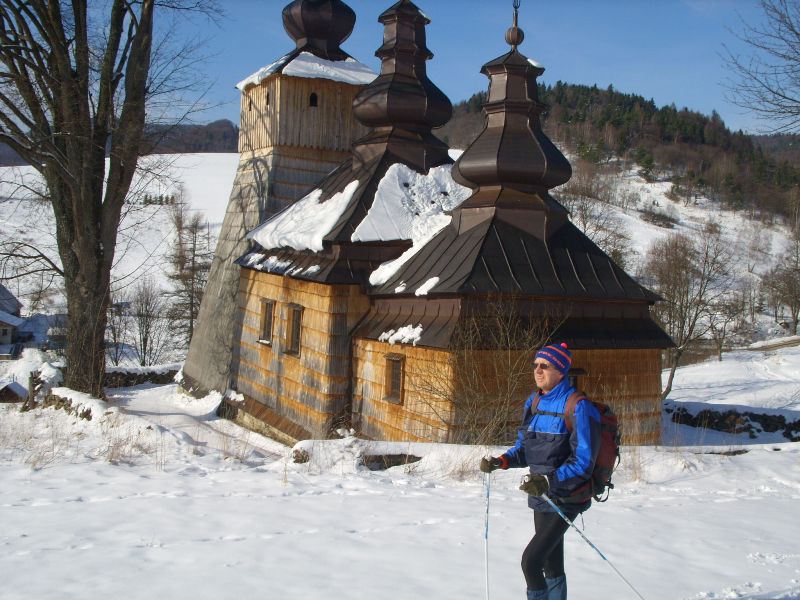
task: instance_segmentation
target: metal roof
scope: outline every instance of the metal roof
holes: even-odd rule
[[[658,296],[637,283],[570,222],[566,222],[547,239],[543,239],[505,219],[502,209],[485,210],[474,226],[463,223],[470,210],[455,209],[452,222],[385,283],[371,290],[375,295],[393,295],[402,282],[406,285],[403,294],[414,294],[417,289],[433,277],[440,278],[428,295],[504,293],[542,297],[606,300],[634,300],[652,303],[659,300]],[[520,218],[521,212],[514,212],[509,216]]]

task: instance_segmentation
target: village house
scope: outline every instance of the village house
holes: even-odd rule
[[[4,286],[0,283],[0,310],[8,314],[19,317],[21,313],[22,303]]]
[[[27,389],[16,381],[0,381],[0,403],[16,403],[25,401],[28,397],[28,393]]]
[[[649,307],[660,298],[637,283],[570,222],[567,212],[549,192],[571,178],[569,162],[542,131],[536,80],[545,70],[518,50],[524,36],[515,24],[505,36],[511,51],[482,66],[490,82],[484,130],[455,163],[447,146],[431,133],[451,117],[451,101],[427,78],[425,62],[433,57],[426,44],[427,17],[410,0],[401,0],[378,16],[384,27],[380,75],[354,95],[352,105],[331,116],[339,123],[354,117],[364,128],[343,160],[297,201],[258,223],[236,247],[248,246],[235,261],[240,269],[231,343],[229,386],[237,395],[224,401],[223,414],[286,441],[331,435],[338,427],[354,427],[359,435],[375,439],[453,442],[500,440],[509,435],[532,384],[530,363],[537,346],[552,340],[566,341],[575,353],[571,375],[591,397],[609,403],[622,418],[625,443],[658,443],[661,425],[660,389],[661,351],[673,343],[650,318]],[[334,52],[350,19],[341,2],[294,1],[283,13],[303,16],[285,27],[296,40],[310,38],[311,15],[325,3],[329,28],[316,30],[317,44]],[[278,122],[282,123],[306,108],[300,102],[283,107]],[[278,81],[280,76],[270,72],[264,81]]]
[[[0,284],[0,360],[10,360],[16,358],[21,346],[17,344],[18,332],[21,327],[25,324],[25,319],[19,317],[22,305],[16,298],[7,288]]]

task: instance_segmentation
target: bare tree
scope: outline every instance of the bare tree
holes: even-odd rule
[[[732,328],[742,315],[742,301],[737,294],[721,297],[710,303],[708,321],[709,327],[709,331],[716,347],[718,360],[722,362],[722,354],[729,336]]]
[[[70,3],[41,0],[0,0],[0,141],[7,144],[42,174],[55,218],[59,263],[50,265],[64,280],[69,320],[67,339],[65,385],[81,391],[101,396],[105,370],[104,342],[112,265],[121,212],[134,174],[143,137],[148,100],[170,94],[177,72],[190,61],[188,56],[156,62],[152,59],[170,44],[154,42],[154,17],[162,11],[213,11],[212,0],[110,0],[102,7],[89,8],[87,0],[74,0]]]
[[[727,289],[727,279],[730,259],[719,234],[707,231],[704,235],[693,238],[683,234],[673,234],[654,243],[649,250],[642,268],[642,278],[650,282],[664,300],[654,307],[653,315],[664,327],[677,346],[669,355],[668,364],[670,371],[667,384],[662,394],[662,399],[666,399],[671,390],[675,372],[683,355],[689,346],[706,336],[710,330],[709,317],[713,304],[723,297]]]
[[[108,360],[114,365],[118,366],[125,354],[129,339],[130,331],[130,303],[122,296],[112,293],[109,303],[109,313],[107,323],[107,331],[106,352]]]
[[[763,285],[771,304],[774,306],[776,321],[778,317],[778,309],[783,306],[788,310],[790,322],[790,331],[792,335],[797,335],[800,318],[800,237],[795,237],[787,250],[780,258],[777,266],[765,275],[763,279]]]
[[[200,304],[214,254],[214,247],[209,230],[209,226],[200,211],[189,214],[186,203],[185,191],[181,190],[179,194],[179,200],[172,208],[172,219],[175,237],[169,257],[173,286],[169,316],[175,336],[187,347],[194,331],[194,324],[198,316]]]
[[[161,290],[157,288],[152,278],[147,277],[137,282],[132,295],[130,311],[135,333],[133,347],[140,365],[145,366],[158,364],[164,356],[169,338],[168,323],[165,313],[167,307]]]
[[[743,22],[743,30],[738,36],[753,52],[748,56],[742,56],[726,48],[725,56],[733,77],[728,86],[731,100],[738,105],[752,111],[769,124],[772,131],[796,131],[800,122],[800,24],[800,2],[796,0],[759,0],[765,18],[764,23],[755,25]]]
[[[513,439],[524,402],[534,386],[531,364],[536,351],[548,341],[564,319],[545,315],[531,316],[526,308],[513,299],[493,296],[486,299],[481,308],[463,313],[451,338],[448,368],[444,369],[438,364],[430,364],[418,378],[414,391],[439,420],[450,425],[448,442],[479,444],[506,443]]]
[[[616,264],[623,268],[629,263],[632,252],[630,248],[630,238],[623,223],[615,214],[610,204],[581,195],[563,194],[558,198],[570,212],[570,219],[573,223],[577,227],[614,260]]]

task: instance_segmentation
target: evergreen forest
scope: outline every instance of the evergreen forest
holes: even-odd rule
[[[693,195],[702,194],[730,209],[746,211],[750,217],[768,221],[779,218],[796,225],[798,218],[798,185],[800,181],[798,162],[798,135],[752,136],[741,131],[731,131],[715,111],[710,116],[685,108],[678,109],[674,104],[661,107],[639,95],[619,92],[610,86],[606,89],[591,86],[570,84],[558,81],[553,85],[538,84],[539,99],[546,106],[541,118],[545,132],[575,157],[573,167],[580,171],[582,167],[593,166],[595,171],[618,168],[620,158],[635,162],[643,176],[649,180],[672,180],[674,194],[690,202]],[[486,99],[486,92],[478,92],[465,101],[455,104],[452,120],[436,133],[454,148],[465,148],[484,126],[481,108]]]

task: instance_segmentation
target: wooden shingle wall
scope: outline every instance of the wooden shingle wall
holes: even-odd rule
[[[364,87],[325,79],[288,77],[276,74],[255,86],[248,87],[241,95],[241,113],[239,147],[239,152],[252,151],[271,146],[293,146],[305,148],[322,148],[348,152],[353,141],[366,133],[367,129],[355,120],[351,109],[355,95]],[[316,94],[317,106],[310,106],[311,94]]]
[[[458,375],[450,352],[356,338],[354,342],[353,404],[356,429],[360,434],[372,439],[445,442],[458,441],[461,435],[481,431],[483,423],[495,422],[495,426],[507,430],[501,443],[511,440],[520,422],[524,402],[535,386],[533,372],[517,365],[513,377],[520,377],[519,385],[512,387],[502,379],[509,360],[509,356],[497,357],[485,352],[475,357],[471,375]],[[578,378],[578,387],[593,399],[609,404],[620,419],[623,444],[635,445],[658,444],[661,439],[661,418],[660,385],[661,359],[659,349],[631,350],[575,350],[573,366],[587,372]],[[387,398],[387,355],[404,357],[405,378],[403,399],[399,403]],[[480,406],[473,401],[451,401],[456,379],[468,383],[478,377],[483,383],[485,406]],[[530,357],[520,355],[523,363]],[[494,395],[492,389],[502,390]]]
[[[579,376],[578,385],[591,398],[608,404],[620,419],[623,445],[647,445],[661,443],[661,349],[599,349],[594,350],[574,350],[573,355],[573,367],[583,369],[587,374]]]
[[[242,153],[233,188],[231,209],[235,210],[244,206],[258,206],[262,211],[256,224],[260,223],[307,194],[326,175],[348,157],[346,152],[327,150],[313,150],[289,147],[269,147],[258,151]]]
[[[350,409],[351,358],[350,332],[368,309],[370,300],[355,286],[331,286],[297,280],[242,268],[238,300],[241,319],[241,334],[234,344],[233,374],[237,391],[269,408],[276,414],[301,427],[313,437],[328,437],[332,428],[344,419],[349,419]],[[290,309],[294,306],[302,307],[301,345],[299,355],[287,354]],[[272,342],[268,344],[260,341],[262,300],[275,300]]]
[[[425,441],[446,442],[448,438],[448,424],[452,419],[452,404],[441,392],[445,387],[432,380],[432,374],[436,374],[435,379],[441,382],[451,381],[452,375],[452,366],[446,351],[358,338],[354,342],[353,391],[354,425],[358,434],[373,439],[401,441]],[[387,355],[403,356],[405,373],[403,399],[398,403],[387,398]]]

